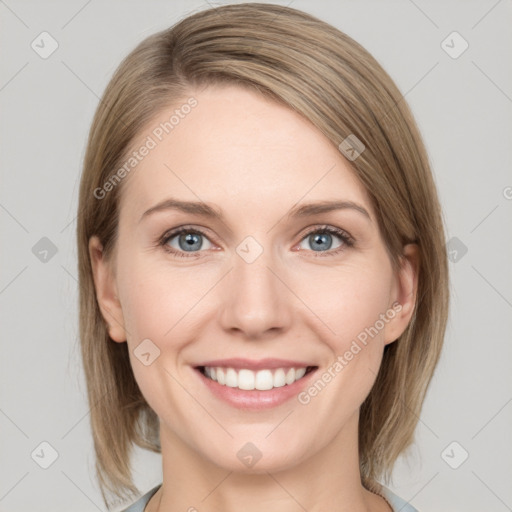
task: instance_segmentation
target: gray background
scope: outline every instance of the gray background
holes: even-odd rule
[[[75,224],[78,182],[89,127],[100,96],[120,60],[145,36],[169,26],[191,11],[209,7],[205,1],[58,1],[48,2],[0,0],[1,41],[0,94],[1,187],[0,192],[1,259],[0,264],[0,320],[2,339],[0,363],[0,511],[87,511],[104,510],[95,478],[89,416],[77,337],[77,298]],[[391,488],[422,511],[512,511],[512,396],[511,355],[512,305],[511,168],[512,58],[512,1],[319,1],[278,2],[310,12],[348,33],[372,53],[396,81],[411,106],[427,144],[444,209],[450,253],[452,303],[444,353],[424,405],[410,457],[397,463]],[[136,482],[143,491],[161,482],[160,456],[137,450],[134,462]],[[468,50],[453,59],[440,44],[455,30],[470,44]],[[30,45],[44,31],[48,31],[60,46],[45,60]],[[452,37],[444,44],[452,54],[461,50],[463,42]],[[51,449],[39,443],[47,441],[59,456],[46,470],[39,465],[51,463]]]

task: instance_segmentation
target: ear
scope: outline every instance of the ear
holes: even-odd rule
[[[101,243],[97,236],[92,236],[89,241],[89,252],[92,268],[97,300],[103,317],[106,323],[110,338],[114,341],[119,342],[126,342],[126,335],[122,310],[117,294],[117,290],[114,273],[111,267],[111,262],[106,260]]]
[[[414,312],[416,301],[418,282],[418,278],[420,267],[420,253],[418,245],[412,243],[404,246],[403,254],[401,260],[401,265],[396,278],[396,282],[391,298],[390,309],[394,310],[396,314],[386,325],[385,336],[385,343],[386,345],[397,340],[400,335],[404,332],[410,321]]]

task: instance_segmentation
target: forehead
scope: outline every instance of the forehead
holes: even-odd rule
[[[121,209],[129,203],[129,215],[141,215],[144,210],[165,199],[167,195],[193,201],[201,200],[219,205],[222,210],[252,208],[252,213],[258,215],[272,210],[279,213],[303,200],[351,200],[364,204],[371,211],[370,202],[365,190],[348,163],[330,141],[308,121],[292,110],[246,89],[234,86],[216,86],[195,92],[158,113],[139,134],[134,145],[135,151],[144,146],[150,148],[139,152],[137,163],[123,185]]]

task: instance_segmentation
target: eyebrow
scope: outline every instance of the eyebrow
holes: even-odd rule
[[[139,222],[153,213],[168,210],[176,210],[191,214],[198,215],[215,219],[222,221],[223,217],[221,211],[203,202],[197,202],[183,201],[171,198],[168,198],[152,207],[143,213]],[[314,203],[306,204],[291,209],[287,216],[288,218],[295,217],[301,218],[325,213],[337,210],[341,210],[350,209],[358,212],[365,216],[372,223],[371,216],[365,208],[359,204],[351,201],[341,201],[322,201]]]

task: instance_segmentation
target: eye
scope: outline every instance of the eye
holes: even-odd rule
[[[354,241],[350,235],[342,229],[331,226],[322,226],[309,231],[303,239],[303,243],[305,242],[313,247],[312,251],[318,253],[313,256],[325,256],[337,254],[345,249],[354,245]],[[338,246],[331,250],[333,236],[337,237],[341,242]]]
[[[193,229],[185,226],[166,234],[165,234],[160,243],[165,250],[179,257],[194,257],[196,252],[200,251],[200,249],[209,249],[209,246],[203,248],[203,242],[206,240],[211,247],[211,243],[203,232],[196,228]]]
[[[166,251],[177,257],[198,257],[202,249],[210,249],[212,245],[206,234],[199,229],[186,226],[183,226],[170,232],[166,232],[158,242]],[[349,234],[342,229],[326,225],[328,226],[319,226],[307,232],[303,238],[301,244],[306,243],[313,247],[314,256],[328,256],[337,254],[349,247],[353,246],[355,241]],[[337,238],[341,241],[338,246],[332,249],[332,240],[333,236]],[[203,246],[206,240],[207,246]],[[305,250],[301,246],[300,251]]]

